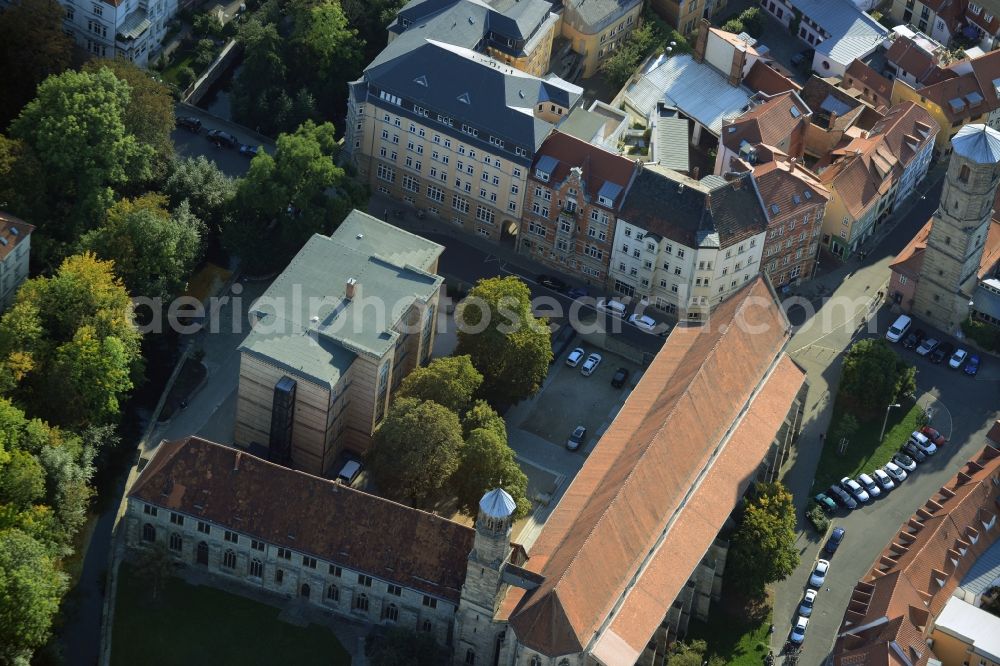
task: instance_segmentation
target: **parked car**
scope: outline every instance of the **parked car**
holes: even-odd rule
[[[928,456],[918,447],[911,441],[907,441],[901,448],[901,452],[907,455],[918,463],[924,462]]]
[[[239,148],[239,153],[244,156],[251,158],[255,157],[259,152],[259,146],[247,144],[241,144]]]
[[[552,357],[550,364],[555,362],[569,346],[576,336],[576,331],[571,324],[567,322],[555,333],[551,335],[552,353]]]
[[[615,388],[622,388],[627,380],[630,374],[628,369],[620,366],[615,373],[611,381],[611,385]]]
[[[903,341],[902,346],[906,349],[914,349],[923,342],[926,337],[926,333],[921,329],[915,329],[917,330],[910,331]]]
[[[568,285],[560,279],[556,277],[543,274],[537,276],[536,281],[540,284],[551,289],[559,291],[567,289]]]
[[[817,594],[818,594],[817,590],[808,589],[800,603],[799,610],[799,615],[803,617],[808,617],[811,615]]]
[[[885,337],[889,342],[898,342],[905,334],[912,324],[912,319],[906,315],[899,315],[899,316],[886,332]]]
[[[931,362],[935,364],[939,364],[945,359],[951,356],[955,348],[953,344],[948,342],[946,342],[941,344],[931,352],[929,357]]]
[[[183,128],[196,134],[200,133],[202,126],[201,120],[192,116],[177,118],[176,123],[177,126]]]
[[[568,297],[575,300],[581,298],[586,297],[590,294],[587,289],[582,287],[571,287],[566,290],[565,293]]]
[[[805,617],[799,616],[791,631],[789,638],[790,641],[795,644],[801,644],[804,640],[809,620]]]
[[[966,350],[959,348],[952,355],[949,360],[949,367],[953,369],[959,369],[966,360],[968,356],[968,352]]]
[[[583,348],[577,347],[570,352],[566,360],[566,365],[570,367],[577,367],[577,366],[586,354],[585,350]]]
[[[236,148],[239,144],[238,139],[233,135],[221,130],[213,129],[205,136],[208,140],[214,143],[218,146],[222,146],[230,148]]]
[[[966,362],[964,369],[964,373],[969,376],[976,376],[981,366],[981,361],[979,355],[971,355]]]
[[[596,308],[609,313],[619,318],[625,318],[627,310],[626,306],[618,300],[601,298],[596,301]]]
[[[837,508],[836,502],[830,497],[824,493],[821,492],[814,496],[814,500],[819,507],[826,513],[833,513]]]
[[[857,480],[862,487],[867,491],[871,498],[875,498],[881,496],[881,490],[879,486],[872,477],[866,473],[861,473]]]
[[[856,481],[848,477],[843,477],[840,482],[841,486],[853,496],[858,502],[863,503],[867,502],[871,500],[871,495]]]
[[[895,483],[893,479],[885,470],[880,468],[873,471],[872,476],[882,491],[887,492],[895,488]]]
[[[337,476],[336,480],[344,485],[353,487],[357,481],[363,469],[363,465],[360,461],[353,459],[348,459],[343,466]]]
[[[944,445],[948,440],[937,430],[929,425],[926,425],[922,427],[920,432],[928,438],[933,443],[938,446]]]
[[[589,355],[581,368],[581,372],[584,376],[588,376],[592,375],[602,361],[602,356],[596,352]]]
[[[908,474],[914,472],[916,469],[917,465],[916,461],[903,451],[895,453],[892,459],[892,462]]]
[[[837,501],[840,505],[852,510],[857,508],[858,504],[850,494],[838,485],[834,484],[829,489],[827,493]]]
[[[916,353],[921,356],[926,356],[937,348],[940,343],[937,339],[931,338],[925,338],[916,349]]]
[[[628,322],[633,324],[638,328],[649,333],[656,333],[659,324],[649,316],[645,315],[632,314],[628,318]]]
[[[909,441],[914,443],[922,452],[929,456],[935,454],[937,450],[937,446],[925,435],[917,430],[911,433]]]
[[[898,485],[907,478],[908,474],[905,468],[900,465],[897,461],[894,460],[887,463],[883,468],[883,469],[893,480],[896,485]]]
[[[818,588],[822,587],[829,570],[830,564],[829,560],[820,559],[816,563],[809,580],[809,587]]]
[[[835,553],[842,541],[846,533],[845,529],[839,526],[834,528],[823,549],[828,553],[831,554]]]
[[[587,432],[587,428],[581,425],[576,427],[567,441],[566,448],[571,451],[577,450],[582,444],[586,438]]]

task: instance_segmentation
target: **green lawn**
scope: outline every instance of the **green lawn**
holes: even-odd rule
[[[769,607],[760,621],[753,621],[733,612],[729,612],[720,604],[712,604],[708,622],[691,621],[688,634],[688,640],[700,639],[705,641],[708,647],[707,655],[715,655],[723,658],[727,666],[760,666],[769,650],[769,630],[772,620],[772,613]]]
[[[313,625],[303,629],[277,620],[279,609],[207,587],[193,586],[174,578],[169,580],[160,598],[153,603],[141,580],[136,578],[126,563],[120,569],[113,633],[112,666],[142,664],[146,666],[184,666],[210,663],[217,666],[256,664],[294,664],[298,666],[348,666],[351,658],[328,628]]]
[[[815,478],[814,491],[819,493],[845,476],[855,477],[860,473],[872,471],[890,461],[893,455],[905,442],[911,432],[918,429],[918,423],[922,410],[913,401],[903,400],[901,408],[891,410],[884,440],[878,441],[885,412],[865,421],[859,420],[859,429],[852,437],[844,454],[838,453],[838,442],[826,440]],[[845,410],[839,404],[835,409],[828,433],[837,432],[837,425]]]
[[[195,55],[193,48],[185,45],[173,54],[171,64],[161,73],[164,80],[183,89],[178,80],[177,76],[180,69],[186,66],[193,67],[192,63],[194,59]]]

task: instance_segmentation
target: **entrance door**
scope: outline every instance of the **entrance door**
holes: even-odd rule
[[[196,564],[207,566],[209,559],[209,549],[207,543],[203,541],[198,543],[196,550]]]

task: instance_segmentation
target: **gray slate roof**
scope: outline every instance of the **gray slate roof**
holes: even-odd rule
[[[981,164],[994,164],[1000,161],[1000,132],[982,124],[970,124],[964,126],[951,140],[954,152],[971,161]]]
[[[259,321],[239,349],[325,385],[334,385],[359,354],[382,357],[394,343],[398,334],[390,330],[396,319],[417,300],[424,301],[432,297],[441,284],[441,278],[428,272],[442,252],[443,247],[354,210],[332,236],[314,235],[251,308]],[[346,300],[346,284],[349,277],[357,280],[355,298]]]
[[[654,120],[655,130],[652,136],[652,161],[664,167],[681,172],[686,172],[690,169],[689,156],[688,120],[680,117],[677,110],[669,107],[665,107],[661,105]]]
[[[972,566],[960,583],[959,587],[975,594],[981,594],[995,585],[1000,576],[1000,540],[993,543],[977,560]],[[982,290],[975,292],[976,308],[977,311]]]
[[[888,30],[868,15],[861,11],[849,0],[790,0],[792,6],[802,12],[803,16],[813,20],[832,36],[816,46],[817,52],[828,55],[831,59],[844,65],[848,65],[856,58],[860,58],[872,52],[888,35]]]
[[[565,7],[564,20],[568,21],[571,25],[584,32],[593,33],[608,25],[633,9],[633,8],[643,0],[564,0]]]
[[[620,218],[662,238],[673,240],[688,247],[727,246],[731,239],[750,233],[757,233],[766,230],[767,219],[749,173],[740,178],[737,186],[707,179],[701,182],[660,166],[647,164],[634,180],[626,196]]]

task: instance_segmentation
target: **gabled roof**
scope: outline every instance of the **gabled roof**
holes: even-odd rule
[[[650,163],[639,172],[627,194],[619,217],[646,230],[647,234],[652,234],[681,243],[688,247],[698,247],[708,236],[714,236],[724,248],[739,239],[767,230],[767,219],[749,174],[743,174],[730,183],[715,184],[711,181],[697,181],[681,174]]]
[[[830,193],[815,176],[805,169],[789,161],[772,161],[755,167],[752,173],[769,219],[782,218],[807,206],[824,203],[830,199]]]
[[[772,96],[760,95],[754,99],[755,105],[733,121],[724,125],[720,139],[728,149],[738,152],[743,141],[752,144],[763,144],[774,146],[792,138],[793,133],[799,133],[803,137],[811,116],[812,111],[793,90]]]
[[[933,53],[929,52],[914,40],[904,35],[898,35],[886,53],[886,60],[891,64],[914,76],[918,83],[924,83],[931,72],[938,69],[938,60]]]
[[[564,11],[563,20],[576,29],[585,33],[592,33],[598,31],[607,26],[618,17],[622,17],[634,8],[637,4],[641,4],[641,0],[563,0]]]
[[[4,211],[0,211],[0,261],[7,257],[20,244],[26,241],[30,234],[35,230],[35,226],[28,223]]]
[[[759,58],[751,67],[743,79],[743,85],[751,90],[770,95],[775,95],[788,91],[799,91],[802,87],[792,79],[778,71],[776,64]]]
[[[911,240],[898,254],[889,267],[891,271],[904,276],[909,280],[916,281],[920,279],[924,256],[933,220],[932,218],[923,226]]]
[[[636,165],[633,161],[590,144],[573,136],[554,130],[538,150],[530,175],[534,177],[535,169],[539,167],[549,175],[549,184],[562,183],[574,168],[579,168],[585,189],[581,194],[593,205],[598,205],[598,195],[610,198],[614,203],[613,209],[619,209],[624,199],[623,193],[630,183],[636,170]]]
[[[878,106],[882,107],[890,104],[892,85],[891,81],[877,72],[861,60],[855,59],[846,69],[844,78],[845,82],[851,80],[854,88],[862,92],[863,97],[870,95],[874,97]]]
[[[888,30],[858,8],[849,0],[790,0],[790,4],[805,17],[815,22],[831,36],[818,44],[815,49],[819,53],[828,55],[832,60],[845,65],[872,52],[888,34]]]
[[[457,603],[465,575],[467,558],[473,547],[474,530],[464,525],[311,475],[268,462],[240,450],[194,437],[161,443],[132,488],[129,497],[220,526],[254,538]]]
[[[782,352],[788,338],[788,323],[764,279],[758,277],[718,308],[705,326],[678,325],[556,506],[532,547],[525,568],[545,578],[537,589],[522,594],[509,620],[518,642],[549,656],[588,651],[607,666],[633,665],[748,485],[804,381],[804,373]]]

